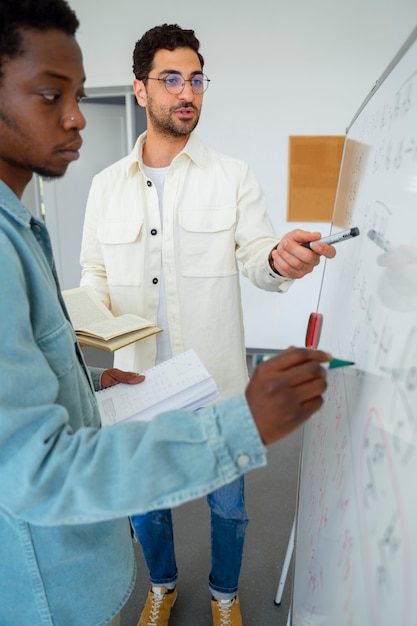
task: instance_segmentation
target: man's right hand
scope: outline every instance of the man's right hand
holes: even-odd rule
[[[318,350],[292,347],[277,356],[258,364],[246,389],[246,398],[259,432],[261,438],[265,444],[270,444],[281,439],[298,428],[312,415],[319,410],[323,403],[322,396],[327,386],[326,377],[326,370],[320,365],[330,361],[332,357],[328,353]]]

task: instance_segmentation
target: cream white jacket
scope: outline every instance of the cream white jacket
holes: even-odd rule
[[[193,133],[182,152],[175,157],[167,174],[164,190],[164,208],[162,225],[156,188],[143,172],[141,156],[146,133],[139,137],[131,154],[105,169],[94,177],[88,198],[81,251],[82,285],[91,285],[115,315],[130,312],[157,322],[161,263],[164,270],[170,336],[173,355],[193,347],[219,386],[223,398],[242,391],[247,381],[247,374],[238,262],[242,263],[242,273],[257,286],[268,291],[285,292],[292,282],[272,272],[268,263],[269,252],[279,242],[268,216],[265,198],[256,179],[246,163],[217,153],[210,149]],[[151,337],[115,352],[115,367],[140,372],[154,365],[156,357],[156,339]],[[258,321],[262,324],[262,310]]]

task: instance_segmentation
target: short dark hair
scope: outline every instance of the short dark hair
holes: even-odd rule
[[[155,53],[160,49],[175,50],[176,48],[185,47],[190,48],[195,51],[199,59],[202,69],[204,66],[204,60],[202,56],[199,52],[200,42],[196,37],[194,31],[189,29],[183,29],[176,24],[165,24],[149,29],[136,43],[133,54],[133,71],[136,78],[142,80],[146,78],[152,69]]]
[[[0,0],[0,81],[2,76],[2,68],[5,60],[14,58],[24,53],[22,35],[22,30],[31,30],[44,31],[52,29],[58,29],[69,35],[74,36],[79,24],[75,13],[65,0]]]

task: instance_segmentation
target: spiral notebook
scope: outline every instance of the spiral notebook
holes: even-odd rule
[[[219,391],[213,379],[193,349],[191,349],[144,372],[145,382],[136,385],[120,384],[96,392],[96,396],[103,426],[109,426],[116,423],[132,421],[150,421],[158,414],[169,410],[182,409],[193,411],[203,407],[219,399]]]

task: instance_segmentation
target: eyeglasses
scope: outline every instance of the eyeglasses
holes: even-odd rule
[[[156,80],[164,83],[166,89],[169,93],[178,95],[184,90],[186,82],[189,82],[193,93],[196,94],[201,94],[205,92],[208,87],[210,80],[208,77],[203,74],[195,74],[192,79],[184,79],[180,74],[172,73],[163,78],[158,78],[148,77],[142,80]]]

